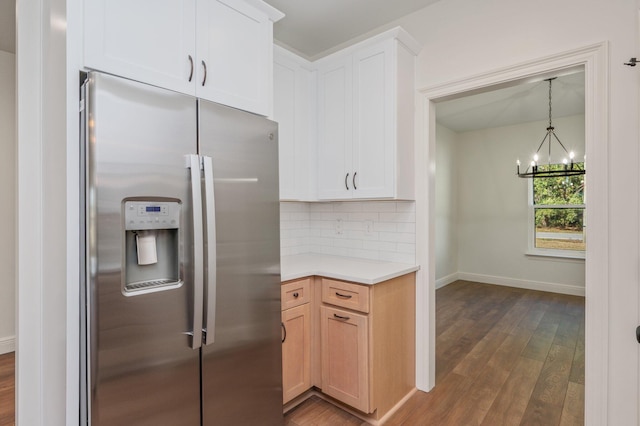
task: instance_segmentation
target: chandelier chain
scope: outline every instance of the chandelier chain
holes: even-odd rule
[[[549,79],[549,127],[552,127],[552,79]]]

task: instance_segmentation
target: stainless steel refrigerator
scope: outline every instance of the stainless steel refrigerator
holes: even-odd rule
[[[277,124],[265,118],[181,94],[100,73],[89,73],[82,90],[83,182],[86,209],[83,213],[84,271],[84,332],[83,379],[85,386],[79,422],[98,425],[282,425],[281,343],[280,338],[280,269]]]

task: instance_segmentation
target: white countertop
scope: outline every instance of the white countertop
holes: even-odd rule
[[[285,256],[281,258],[281,278],[283,282],[304,277],[316,275],[364,284],[375,284],[419,270],[419,265],[351,258],[316,254],[300,254],[302,255]]]

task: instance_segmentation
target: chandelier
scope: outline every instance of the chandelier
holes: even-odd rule
[[[520,168],[520,161],[517,159],[517,175],[521,178],[543,178],[582,175],[587,171],[578,163],[574,162],[575,155],[573,151],[569,152],[562,143],[555,133],[555,129],[552,123],[552,81],[556,77],[545,80],[549,82],[549,124],[546,130],[546,133],[531,161],[529,165],[525,171],[521,173]],[[562,163],[551,164],[551,147],[552,139],[556,141],[562,148],[568,157],[563,158]],[[548,146],[548,164],[539,165],[540,156],[540,152],[546,142]]]

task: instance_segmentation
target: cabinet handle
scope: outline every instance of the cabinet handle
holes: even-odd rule
[[[335,291],[336,296],[346,299],[348,299],[352,298],[352,295],[346,295],[336,292]]]
[[[356,182],[356,178],[357,172],[354,172],[353,179],[353,184],[354,190],[357,190]]]
[[[341,316],[334,313],[334,317],[341,320],[345,320],[346,321],[350,319],[350,317]]]
[[[349,174],[348,172],[345,177],[345,186],[348,191],[349,189],[348,184],[348,180]]]
[[[293,297],[296,298],[300,297],[299,296],[299,293],[295,292],[294,294],[293,292]]]
[[[636,337],[639,344],[640,342],[640,327],[639,325],[636,329]]]
[[[202,86],[205,86],[206,81],[207,77],[207,68],[206,64],[203,59],[203,61],[201,61],[203,67],[204,73],[203,77]]]
[[[282,339],[282,343],[284,343],[286,339],[287,335],[286,327],[283,322],[281,322],[281,326],[283,330],[284,334],[284,337]]]
[[[188,57],[190,64],[190,72],[188,80],[188,82],[191,82],[192,80],[194,69],[194,64],[193,59],[191,55],[188,55]]]

